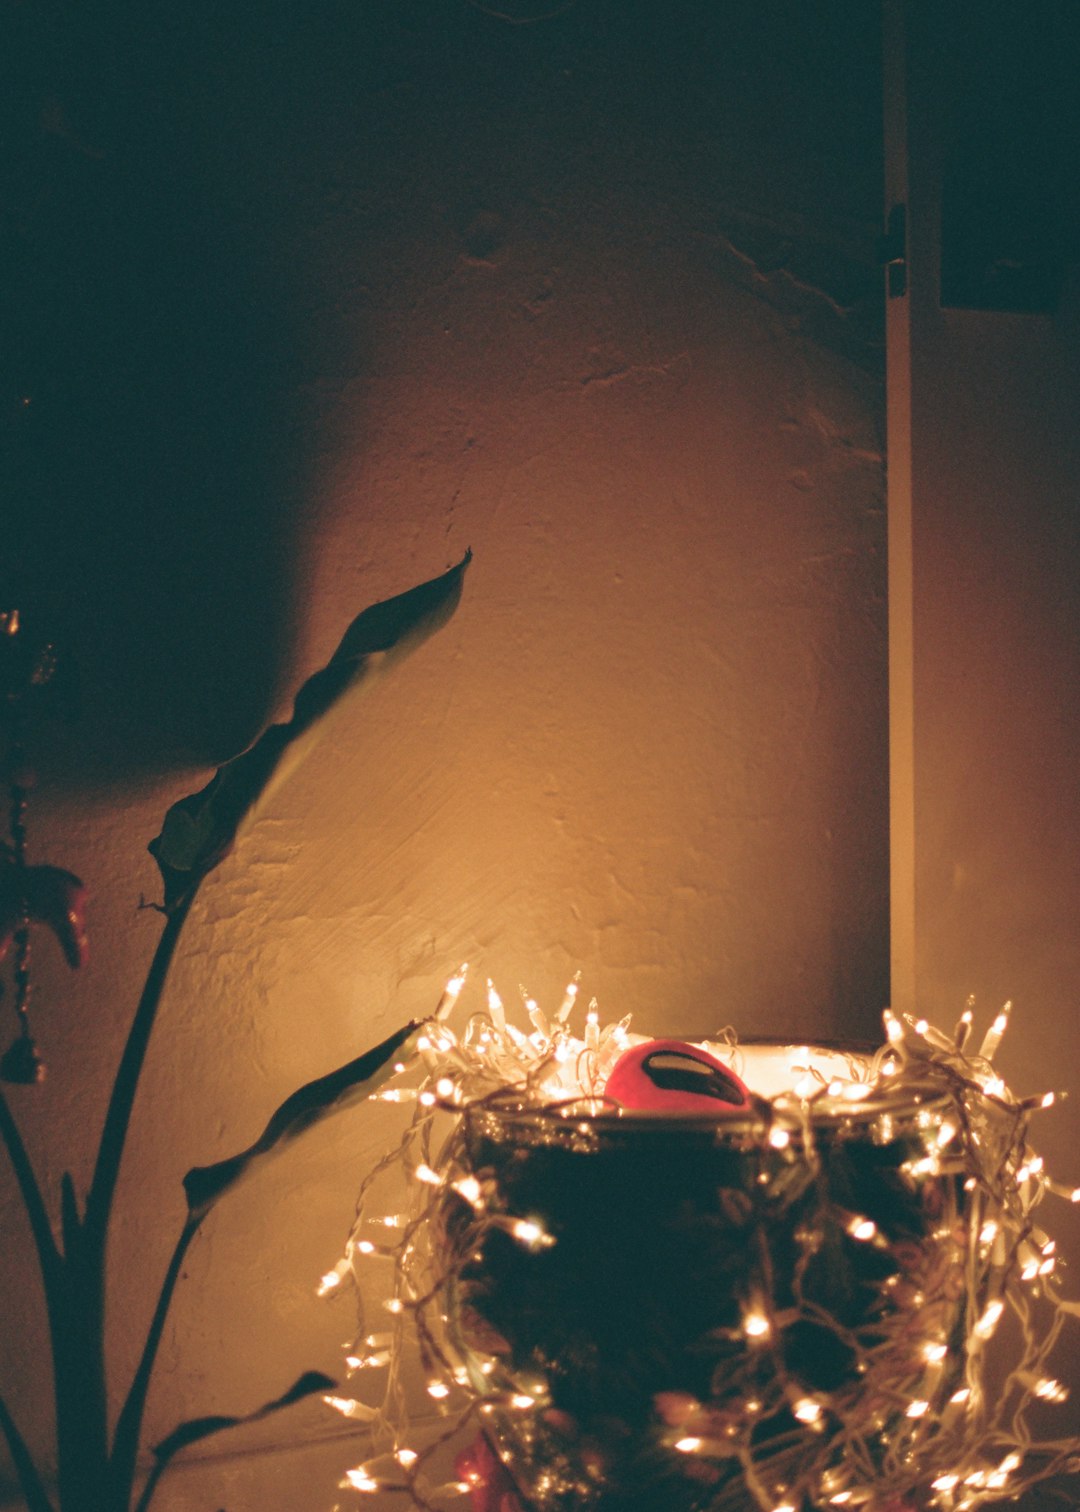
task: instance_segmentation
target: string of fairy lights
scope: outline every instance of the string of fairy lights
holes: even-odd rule
[[[1055,1242],[1039,1221],[1046,1195],[1080,1203],[1080,1190],[1054,1180],[1029,1142],[1029,1125],[1055,1094],[1015,1097],[992,1063],[1011,1016],[1007,1004],[973,1050],[974,1012],[970,1003],[950,1034],[922,1019],[884,1012],[885,1042],[873,1056],[820,1057],[808,1046],[787,1049],[787,1085],[717,1127],[716,1137],[761,1163],[758,1178],[794,1235],[794,1260],[782,1261],[764,1227],[746,1229],[754,1251],[734,1322],[711,1330],[726,1359],[708,1391],[658,1391],[650,1402],[649,1468],[688,1489],[668,1504],[706,1512],[729,1512],[751,1496],[762,1512],[802,1512],[805,1507],[878,1507],[919,1494],[920,1504],[957,1512],[1017,1494],[1044,1478],[1080,1469],[1080,1436],[1036,1438],[1032,1410],[1067,1399],[1050,1363],[1063,1328],[1080,1310],[1061,1290]],[[516,1170],[531,1149],[566,1148],[586,1160],[622,1122],[603,1095],[608,1072],[633,1041],[628,1019],[602,1025],[594,1000],[576,1033],[577,979],[550,1016],[524,991],[519,1026],[490,982],[483,1004],[464,1015],[462,967],[377,1098],[406,1114],[401,1136],[365,1178],[343,1256],[319,1284],[321,1296],[353,1284],[360,1300],[360,1329],[346,1352],[352,1392],[326,1400],[368,1436],[370,1455],[345,1473],[342,1487],[359,1493],[394,1492],[426,1512],[461,1506],[471,1484],[445,1473],[447,1447],[470,1426],[485,1432],[522,1487],[524,1502],[546,1509],[601,1505],[608,1472],[570,1444],[556,1386],[483,1318],[457,1316],[496,1234],[525,1260],[570,1239],[533,1210],[513,1211],[513,1187],[500,1180],[500,1149]],[[926,1233],[900,1239],[880,1217],[842,1205],[827,1179],[831,1162],[854,1141],[905,1153],[894,1177],[925,1212]],[[814,1284],[823,1251],[846,1245],[870,1302],[859,1315],[833,1316]],[[843,1376],[824,1387],[793,1362],[792,1341],[809,1326],[844,1352]],[[753,1085],[755,1051],[726,1030],[714,1049]],[[476,1167],[478,1129],[489,1161]],[[373,1294],[386,1322],[369,1321]]]

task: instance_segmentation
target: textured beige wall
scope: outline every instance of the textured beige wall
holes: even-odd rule
[[[129,1370],[179,1215],[179,1177],[247,1142],[283,1095],[427,1008],[458,961],[550,999],[577,967],[609,1015],[633,1012],[639,1029],[874,1036],[887,992],[884,579],[878,282],[869,254],[878,211],[874,43],[835,17],[800,33],[800,6],[772,31],[747,3],[722,22],[690,4],[627,26],[619,6],[583,7],[548,26],[514,27],[472,10],[406,11],[400,29],[329,9],[254,43],[237,23],[182,24],[167,96],[181,125],[154,137],[122,194],[167,197],[154,168],[175,169],[177,204],[147,241],[160,252],[165,350],[141,326],[120,353],[142,386],[132,418],[95,439],[87,463],[102,492],[96,523],[82,518],[60,567],[88,695],[83,725],[53,734],[31,823],[35,853],[73,867],[93,887],[93,962],[73,985],[42,946],[38,1030],[52,1068],[46,1088],[15,1097],[36,1155],[53,1185],[66,1164],[85,1182],[110,1077],[159,921],[134,905],[157,888],[145,847],[169,801],[205,781],[207,757],[250,733],[329,652],[354,611],[475,551],[458,617],[414,659],[335,726],[324,748],[204,889],[161,1012],[124,1171],[110,1293],[117,1380]],[[208,1224],[191,1252],[150,1402],[149,1439],[189,1414],[250,1408],[309,1366],[335,1369],[349,1306],[313,1303],[312,1280],[333,1261],[379,1129],[360,1113],[312,1136]],[[46,1367],[16,1201],[4,1174],[0,1291],[28,1301],[7,1314],[0,1368],[37,1444],[49,1440]],[[44,536],[25,526],[43,597],[65,608]]]

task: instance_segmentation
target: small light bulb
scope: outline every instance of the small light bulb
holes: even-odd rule
[[[688,1436],[680,1439],[675,1443],[674,1448],[683,1453],[693,1453],[697,1451],[702,1447],[703,1441],[700,1437]]]
[[[364,1492],[373,1492],[379,1490],[379,1482],[368,1474],[364,1468],[360,1467],[356,1469],[350,1469],[345,1472],[348,1485],[353,1489]]]
[[[989,1303],[976,1324],[974,1331],[977,1336],[984,1339],[989,1338],[995,1330],[1004,1310],[1004,1303],[999,1299]]]
[[[928,1413],[931,1404],[925,1400],[914,1400],[908,1404],[906,1411],[906,1415],[911,1418],[920,1418],[924,1416]]]
[[[770,1129],[768,1137],[770,1145],[776,1149],[782,1149],[787,1147],[790,1143],[790,1135],[788,1131],[775,1125]]]
[[[510,1230],[513,1237],[530,1248],[550,1246],[554,1242],[549,1234],[538,1224],[532,1220],[518,1219],[512,1225]]]
[[[398,1450],[395,1457],[404,1468],[408,1468],[416,1463],[418,1456],[417,1452],[407,1447]]]
[[[428,1384],[427,1389],[428,1394],[434,1399],[439,1400],[445,1399],[449,1394],[449,1388],[444,1382],[438,1381],[434,1381]]]
[[[815,1423],[821,1416],[822,1410],[820,1404],[811,1398],[803,1398],[796,1402],[793,1409],[795,1417],[804,1423]]]
[[[770,1324],[768,1319],[762,1312],[752,1312],[744,1315],[742,1324],[744,1333],[750,1338],[759,1338],[767,1336],[770,1331]]]

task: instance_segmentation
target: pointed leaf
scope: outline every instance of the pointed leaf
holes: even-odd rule
[[[183,1181],[191,1218],[202,1218],[225,1192],[239,1183],[259,1162],[321,1120],[365,1099],[393,1073],[393,1064],[408,1057],[413,1051],[412,1039],[419,1036],[423,1026],[412,1021],[376,1047],[347,1064],[297,1090],[275,1111],[259,1139],[245,1151],[221,1162],[189,1171]]]
[[[243,823],[253,817],[255,806],[292,774],[315,746],[322,716],[375,670],[375,658],[382,656],[383,666],[407,653],[442,626],[456,609],[471,552],[444,575],[367,609],[350,624],[329,663],[305,682],[297,694],[289,723],[271,726],[247,751],[222,766],[204,789],[175,803],[166,814],[161,832],[149,846],[163,876],[167,910],[196,888],[204,876],[228,853]]]
[[[0,1397],[0,1428],[7,1442],[28,1512],[53,1512],[53,1507],[33,1458],[4,1400]]]

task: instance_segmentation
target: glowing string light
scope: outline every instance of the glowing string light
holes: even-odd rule
[[[847,1077],[820,1075],[809,1047],[796,1047],[790,1092],[776,1094],[757,1136],[762,1145],[794,1154],[767,1164],[772,1172],[815,1160],[819,1117],[874,1129],[875,1143],[910,1137],[913,1156],[902,1169],[910,1182],[945,1180],[973,1196],[924,1229],[927,1270],[905,1262],[882,1283],[882,1338],[869,1349],[854,1335],[852,1373],[863,1385],[840,1410],[829,1396],[802,1395],[784,1367],[784,1349],[763,1349],[754,1357],[771,1391],[696,1409],[710,1415],[707,1439],[689,1419],[665,1442],[674,1456],[706,1459],[709,1474],[726,1461],[739,1464],[761,1512],[814,1505],[864,1506],[931,1486],[945,1507],[963,1512],[1006,1488],[1011,1496],[1024,1488],[1023,1431],[999,1421],[988,1441],[980,1351],[1022,1283],[1061,1314],[1052,1272],[1056,1255],[1026,1216],[1045,1191],[1080,1202],[1080,1189],[1055,1183],[1026,1143],[1027,1114],[1052,1105],[1052,1093],[1019,1101],[986,1066],[1008,1021],[1007,1009],[996,1018],[974,1063],[962,1054],[974,1018],[969,1007],[950,1039],[925,1020],[885,1015],[886,1044],[867,1071],[854,1061]],[[558,1106],[587,1149],[604,1110],[590,1101],[602,1093],[607,1069],[630,1038],[626,1019],[602,1028],[594,1000],[577,1039],[568,1022],[579,993],[576,977],[550,1021],[533,998],[522,996],[529,1034],[509,1022],[501,1000],[489,982],[488,1013],[475,1015],[460,1035],[438,1018],[438,1031],[429,1025],[413,1070],[416,1085],[392,1089],[417,1106],[402,1162],[414,1174],[409,1211],[377,1222],[398,1232],[382,1251],[394,1258],[396,1295],[384,1306],[403,1317],[392,1344],[353,1349],[349,1365],[391,1364],[423,1328],[427,1369],[435,1366],[446,1376],[428,1380],[435,1402],[446,1403],[455,1382],[466,1413],[515,1412],[526,1425],[554,1396],[546,1384],[510,1375],[504,1356],[472,1353],[468,1372],[448,1342],[427,1271],[434,1253],[424,1225],[445,1212],[448,1190],[468,1205],[454,1210],[473,1262],[484,1259],[483,1235],[500,1226],[529,1251],[554,1242],[534,1216],[508,1215],[498,1180],[485,1173],[481,1186],[456,1132],[442,1146],[429,1132],[443,1120],[455,1131],[471,1109],[512,1091],[519,1107]],[[804,1314],[800,1301],[781,1305],[767,1287],[750,1296],[740,1326],[748,1344],[767,1344]],[[768,1465],[770,1433],[750,1442],[748,1422],[775,1417],[785,1400],[802,1434],[800,1453],[779,1484]],[[885,1254],[896,1244],[884,1207],[875,1220],[831,1208],[826,1221]],[[1065,1396],[1058,1383],[1033,1373],[1025,1386],[1026,1396],[1055,1404]],[[968,1383],[941,1403],[952,1381],[944,1367],[952,1351],[966,1366]],[[808,1219],[802,1253],[812,1258],[821,1242],[820,1216]],[[950,1316],[963,1318],[964,1337],[924,1339],[934,1316],[933,1331],[951,1329]],[[921,1478],[922,1442],[934,1444],[935,1479]],[[377,1248],[355,1231],[349,1253],[354,1259]],[[910,1399],[913,1357],[921,1360],[920,1395]],[[854,1446],[881,1442],[881,1467]],[[944,1293],[938,1276],[955,1277],[959,1292]],[[876,1391],[896,1406],[870,1408]],[[955,1235],[967,1213],[966,1249]],[[361,1468],[377,1482],[378,1463]],[[357,1226],[374,1221],[358,1210]],[[437,1495],[462,1488],[451,1481]],[[956,1112],[941,1112],[951,1097]]]

